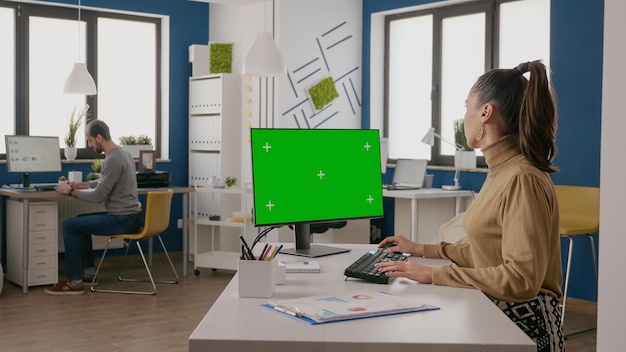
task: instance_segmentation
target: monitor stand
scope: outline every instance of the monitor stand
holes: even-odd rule
[[[310,232],[310,224],[306,223],[295,224],[295,248],[285,249],[281,249],[280,253],[300,256],[312,258],[319,257],[348,252],[350,251],[350,249],[335,247],[320,245],[311,245],[310,240],[311,233]]]
[[[27,172],[25,172],[22,174],[23,188],[30,188],[30,184],[29,173]]]

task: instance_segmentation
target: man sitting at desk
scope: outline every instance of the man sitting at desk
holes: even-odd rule
[[[107,155],[103,163],[100,178],[94,181],[77,183],[73,182],[60,183],[56,188],[58,192],[74,197],[82,201],[97,203],[105,203],[106,213],[85,214],[66,219],[63,223],[63,236],[65,248],[66,272],[66,279],[45,290],[48,295],[76,295],[84,293],[83,281],[91,282],[95,273],[95,267],[91,235],[107,235],[136,232],[142,225],[141,213],[142,208],[138,198],[135,163],[131,155],[112,141],[108,127],[103,121],[93,120],[86,127],[86,135],[88,146],[98,154],[103,152]],[[81,276],[81,269],[85,271]]]

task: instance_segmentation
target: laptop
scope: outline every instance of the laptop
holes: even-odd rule
[[[392,184],[387,186],[387,190],[403,190],[418,189],[422,188],[426,171],[427,160],[423,159],[397,159],[396,166],[393,177]]]

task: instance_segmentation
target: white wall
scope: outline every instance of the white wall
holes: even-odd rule
[[[623,65],[626,60],[626,47],[623,37],[626,27],[623,17],[626,13],[626,3],[622,0],[605,0],[604,27],[603,99],[601,147],[601,176],[600,231],[602,235],[599,241],[599,272],[597,351],[604,352],[623,350],[624,330],[623,320],[626,315],[626,305],[623,298],[626,291],[626,285],[622,268],[624,252],[626,245],[626,232],[623,219],[623,205],[626,194],[623,185],[623,172],[626,168],[626,159],[624,155],[623,135],[622,131],[626,131],[626,121],[624,110],[623,86],[626,81],[626,70]]]
[[[229,162],[241,162],[241,180],[243,184],[251,182],[249,134],[249,127],[259,127],[257,122],[261,119],[259,115],[261,110],[260,99],[256,90],[260,85],[260,78],[243,77],[241,73],[246,54],[252,46],[258,32],[272,32],[273,20],[272,1],[264,1],[241,6],[217,4],[211,4],[209,14],[209,42],[233,43],[233,58],[232,75],[239,79],[242,92],[242,103],[241,116],[232,117],[241,119],[243,128],[238,136],[232,136],[228,138],[237,138],[241,144],[241,159]]]
[[[272,32],[273,23],[272,14],[272,1],[261,1],[245,6],[240,6],[216,4],[210,4],[209,17],[209,42],[234,43],[233,52],[233,74],[241,74],[243,61],[248,51],[252,46],[258,32],[264,31],[268,32]]]
[[[362,2],[358,0],[288,0],[282,1],[278,0],[279,8],[277,20],[277,31],[281,49],[284,55],[288,70],[288,76],[282,79],[280,85],[280,127],[319,128],[360,128],[362,96],[361,84],[362,68]],[[308,88],[326,77],[333,77],[339,96],[323,109],[316,111],[306,92]]]
[[[242,113],[242,140],[241,180],[250,182],[249,127],[361,128],[362,26],[362,0],[274,0],[241,5],[210,4],[209,41],[234,43],[233,52],[233,74],[240,74],[243,62],[258,33],[262,31],[274,33],[275,40],[285,59],[288,75],[275,78],[242,77],[243,102]],[[334,78],[339,96],[320,112],[315,110],[306,93],[307,88],[328,76]]]

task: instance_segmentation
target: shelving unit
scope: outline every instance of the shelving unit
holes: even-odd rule
[[[189,77],[189,185],[209,186],[210,179],[214,176],[222,180],[227,176],[234,176],[240,178],[241,143],[239,137],[241,133],[241,81],[234,75],[220,74],[194,77]]]
[[[241,101],[241,76],[228,74],[213,74],[189,78],[189,184],[197,190],[193,194],[193,205],[190,209],[191,231],[190,253],[194,261],[194,273],[199,274],[198,268],[225,269],[236,270],[239,253],[239,235],[246,234],[248,223],[240,223],[223,220],[234,211],[242,211],[247,208],[246,204],[245,190],[241,188],[224,189],[212,187],[212,179],[218,179],[222,183],[228,175],[241,181],[241,130],[242,126]],[[221,215],[221,220],[209,220],[210,215]]]
[[[194,257],[194,274],[199,275],[199,268],[224,269],[233,270],[237,270],[237,263],[240,253],[240,251],[224,250],[221,241],[222,229],[233,229],[227,237],[239,239],[237,232],[248,240],[249,234],[253,232],[253,223],[249,221],[252,211],[248,212],[248,198],[251,194],[251,188],[249,185],[243,188],[232,188],[228,189],[208,187],[196,187],[192,212],[195,216],[192,218],[195,248],[193,253]],[[212,207],[224,208],[220,201],[228,198],[234,198],[242,203],[242,222],[235,221],[231,218],[224,218],[224,214],[220,214],[220,220],[209,220],[209,214],[201,215],[200,206],[197,200],[208,200],[211,209],[216,209]],[[210,242],[208,245],[208,251],[201,247],[201,241],[199,241],[200,232],[198,230],[198,226],[205,226],[209,227],[209,232]]]

